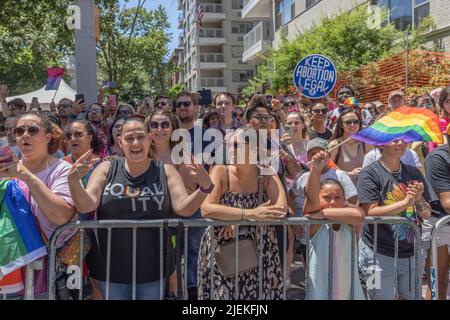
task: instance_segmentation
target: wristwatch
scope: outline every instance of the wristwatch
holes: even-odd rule
[[[207,194],[211,193],[215,185],[212,182],[211,185],[209,188],[205,189],[200,186],[199,187],[200,191],[204,193],[208,193]]]

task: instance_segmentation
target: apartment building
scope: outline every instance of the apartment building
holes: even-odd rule
[[[255,66],[242,61],[244,36],[256,25],[258,19],[249,19],[244,21],[241,17],[241,11],[243,7],[243,0],[178,0],[178,10],[182,11],[179,16],[179,23],[178,28],[183,30],[178,43],[183,50],[183,82],[187,90],[194,91],[204,89],[210,89],[213,94],[222,91],[237,92],[239,88],[244,88],[255,73]],[[201,5],[203,10],[202,31],[196,22],[199,5]]]
[[[178,71],[173,72],[168,80],[169,87],[179,84],[183,82],[184,75],[183,70],[183,49],[180,47],[176,47],[172,52],[168,60],[169,63],[171,63],[177,67],[178,67]]]
[[[428,16],[432,16],[436,27],[427,34],[427,46],[431,49],[440,48],[446,51],[450,51],[450,0],[445,0],[244,0],[244,5],[242,12],[242,19],[260,19],[260,23],[244,37],[244,47],[243,60],[259,64],[259,57],[272,46],[277,49],[281,42],[282,37],[285,36],[289,39],[295,39],[302,31],[309,28],[324,16],[328,16],[351,10],[353,8],[362,4],[367,3],[388,9],[388,20],[396,25],[398,29],[405,30],[410,26],[417,26],[420,20]],[[265,29],[272,27],[273,33]]]

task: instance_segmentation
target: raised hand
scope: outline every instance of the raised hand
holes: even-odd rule
[[[292,140],[290,134],[287,132],[286,132],[281,136],[280,141],[283,143],[285,143],[289,145],[292,144]]]
[[[82,103],[82,99],[75,101],[72,106],[73,112],[78,115],[86,110],[86,105],[83,101]]]
[[[9,93],[8,86],[5,84],[1,85],[0,86],[0,102],[1,102],[5,101],[6,97],[10,96],[9,95]]]
[[[50,104],[49,103],[49,108],[51,112],[56,112],[57,108],[56,110],[56,105],[53,99],[52,100]]]
[[[412,181],[412,182],[408,184],[407,193],[414,197],[415,200],[417,201],[421,199],[424,190],[424,186],[422,182],[414,181]]]
[[[271,101],[272,109],[275,111],[280,110],[282,107],[281,101],[277,99],[272,99]]]
[[[90,150],[81,156],[73,165],[69,173],[68,174],[68,178],[71,179],[80,180],[86,175],[96,162],[97,162],[101,159],[99,157],[93,154],[93,150],[91,148]]]
[[[22,163],[17,157],[13,150],[11,156],[7,155],[3,157],[0,157],[0,161],[4,161],[12,156],[12,161],[7,162],[3,163],[0,163],[0,179],[11,178],[15,177],[26,182],[28,182],[33,175]]]
[[[315,154],[311,160],[311,171],[315,170],[319,170],[321,173],[326,166],[330,157],[328,152],[326,151],[321,151],[316,154]]]
[[[201,164],[186,164],[185,167],[188,171],[188,172],[191,177],[198,185],[204,189],[207,189],[211,187],[212,183],[212,181],[208,173]]]

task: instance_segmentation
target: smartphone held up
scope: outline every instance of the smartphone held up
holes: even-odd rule
[[[8,139],[5,135],[4,137],[0,137],[0,158],[4,158],[7,157],[6,159],[2,159],[0,162],[1,163],[7,163],[12,161],[13,160],[12,153],[13,152],[8,140]]]

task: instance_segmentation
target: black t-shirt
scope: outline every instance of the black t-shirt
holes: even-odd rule
[[[423,198],[428,202],[436,201],[437,197],[428,183],[417,168],[401,163],[401,172],[398,176],[387,171],[379,160],[362,169],[358,177],[356,185],[358,192],[360,204],[372,203],[376,202],[380,205],[390,205],[404,199],[406,195],[406,189],[409,181],[414,180],[424,183]],[[379,224],[378,229],[377,252],[387,256],[394,257],[395,241],[395,225]],[[414,255],[414,232],[412,228],[405,224],[398,224],[398,229],[399,239],[398,243],[399,253],[399,258],[406,258]],[[362,239],[373,251],[374,229],[374,224],[365,224],[363,228]],[[403,212],[397,215],[403,217],[420,225],[421,222],[413,207],[409,207]]]
[[[324,128],[327,130],[323,133],[319,133],[313,130],[315,129],[311,128],[309,131],[309,135],[310,139],[319,138],[329,141],[331,139],[332,135],[332,131],[327,128]]]
[[[167,185],[167,179],[165,174],[164,165],[161,161],[151,161],[149,168],[143,175],[134,178],[125,170],[124,159],[113,160],[107,176],[107,180],[97,212],[97,220],[150,220],[168,218],[172,215],[170,196]],[[141,283],[157,281],[160,277],[160,241],[159,228],[139,228],[137,232],[136,247],[136,282]],[[110,282],[132,284],[133,258],[133,238],[132,229],[111,229]],[[87,257],[88,268],[92,278],[106,282],[107,242],[107,229],[98,229],[97,234],[98,242],[93,240],[93,246]]]
[[[434,192],[438,193],[442,192],[446,192],[450,191],[450,161],[449,148],[448,144],[437,147],[432,153],[431,153],[426,157],[424,165],[426,177],[430,184]],[[432,211],[433,216],[440,218],[448,214],[442,206],[440,201],[436,201],[431,203]]]

